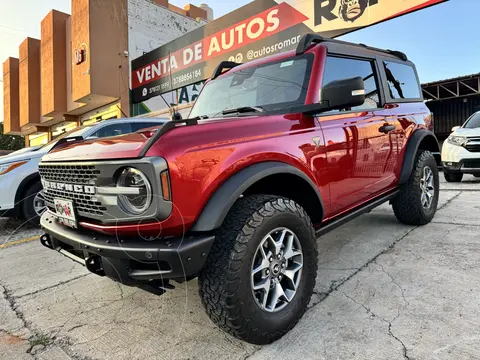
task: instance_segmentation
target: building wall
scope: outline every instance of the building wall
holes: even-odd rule
[[[80,64],[76,64],[72,61],[71,65],[72,81],[72,100],[76,102],[80,102],[90,93],[91,85],[91,78],[89,75],[91,65],[90,32],[90,18],[89,14],[90,8],[90,0],[73,0],[72,5],[71,30],[71,53],[72,57],[75,50],[85,50],[85,60]]]
[[[19,48],[19,75],[20,123],[21,128],[32,125],[40,124],[41,111],[40,106],[41,105],[40,98],[41,89],[40,82],[40,40],[31,38],[26,38],[21,44]]]
[[[125,57],[124,52],[128,50],[128,30],[126,8],[126,0],[90,0],[90,23],[91,21],[90,31],[91,75],[90,73],[92,87],[91,92],[95,94],[116,98],[120,98],[123,93],[128,93],[128,58]]]
[[[52,10],[43,20],[41,24],[41,94],[42,116],[49,117],[61,114],[67,111],[67,86],[66,77],[67,73],[66,54],[66,22],[70,15],[54,10]]]
[[[440,138],[445,138],[451,133],[451,129],[455,126],[460,126],[476,111],[480,111],[480,95],[470,96],[458,98],[433,101],[428,101],[426,104],[434,116],[434,133]]]
[[[132,60],[142,55],[155,49],[168,42],[173,40],[190,31],[206,24],[205,20],[198,21],[168,10],[164,7],[144,0],[128,0],[128,18],[129,40],[128,51]]]
[[[67,112],[71,112],[81,107],[81,104],[73,101],[73,95],[72,72],[73,51],[71,36],[71,16],[66,21],[66,39],[65,43],[66,53],[66,60],[65,64],[66,68],[66,82]]]
[[[73,13],[69,15],[54,10],[50,11],[41,22],[41,40],[27,38],[19,47],[19,61],[10,60],[4,67],[5,109],[5,128],[7,133],[25,135],[28,141],[38,142],[50,138],[64,127],[78,125],[82,120],[91,121],[103,120],[113,117],[130,116],[130,64],[131,60],[204,24],[205,20],[193,19],[186,16],[207,17],[205,11],[192,5],[187,6],[183,9],[177,8],[166,0],[154,0],[157,4],[149,0],[71,0]],[[78,51],[83,51],[82,61],[76,63]],[[170,102],[176,98],[172,94]]]
[[[21,130],[20,128],[19,115],[19,59],[9,57],[3,64],[3,70],[4,110],[4,133],[19,134]]]

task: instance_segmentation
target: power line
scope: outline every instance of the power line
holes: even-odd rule
[[[0,27],[2,27],[12,30],[20,32],[24,32],[24,30],[12,27],[7,25],[1,24],[0,23]]]

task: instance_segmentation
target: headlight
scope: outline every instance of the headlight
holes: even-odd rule
[[[20,161],[22,162],[17,162],[4,164],[0,165],[0,175],[2,175],[7,173],[24,164],[28,162],[26,161]]]
[[[149,207],[152,201],[152,195],[151,186],[147,178],[140,170],[130,167],[123,170],[118,178],[116,186],[122,188],[122,190],[118,196],[119,202],[123,209],[129,213],[136,215],[139,215],[145,212]]]
[[[450,137],[449,135],[448,141],[449,143],[454,145],[461,146],[465,144],[466,140],[466,138],[462,136],[457,136],[451,135]]]

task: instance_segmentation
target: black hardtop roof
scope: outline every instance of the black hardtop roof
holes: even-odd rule
[[[359,44],[335,39],[324,37],[320,35],[316,34],[305,34],[301,39],[298,44],[296,51],[296,55],[300,55],[304,53],[313,45],[322,43],[327,46],[330,51],[335,52],[335,49],[341,49],[350,48],[350,52],[354,53],[357,52],[363,52],[367,51],[369,52],[380,53],[384,56],[394,57],[403,61],[408,62],[408,58],[405,53],[399,51],[386,49],[382,49],[368,46],[364,44]]]

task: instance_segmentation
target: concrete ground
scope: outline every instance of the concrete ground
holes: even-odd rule
[[[39,234],[39,230],[11,220],[0,219],[0,359],[185,359],[413,359],[480,359],[480,191],[480,180],[468,176],[461,184],[442,184],[439,210],[432,224],[422,227],[400,225],[387,204],[318,239],[320,258],[315,295],[306,314],[297,326],[282,339],[268,346],[254,346],[235,339],[216,328],[204,312],[197,291],[196,280],[182,285],[160,297],[135,289],[124,287],[89,273],[82,267],[29,239]]]

